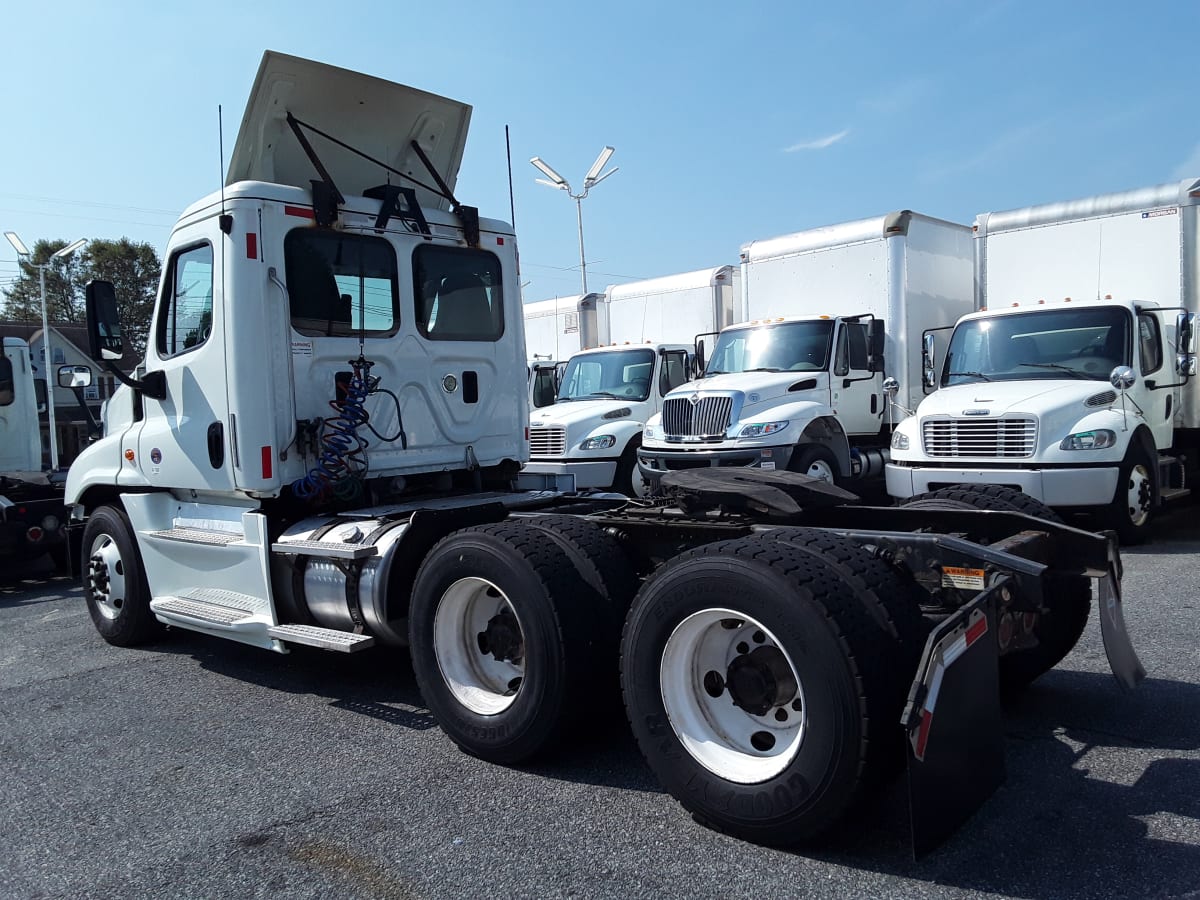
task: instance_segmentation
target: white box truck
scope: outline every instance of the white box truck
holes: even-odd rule
[[[782,472],[711,470],[681,474],[674,502],[524,489],[528,414],[517,255],[512,227],[460,204],[452,193],[471,108],[445,98],[310,61],[268,52],[259,71],[224,188],[188,207],[170,235],[144,365],[106,405],[106,433],[72,464],[65,491],[82,534],[84,599],[99,634],[118,647],[161,639],[164,624],[283,653],[298,643],[341,652],[407,645],[422,699],[448,736],[477,757],[509,765],[553,750],[560,740],[592,734],[597,706],[620,685],[631,728],[654,773],[699,818],[744,838],[778,844],[808,840],[840,823],[904,752],[911,771],[915,843],[927,849],[969,814],[1001,779],[1003,750],[996,674],[1024,683],[1052,667],[1079,637],[1074,631],[1039,649],[1001,645],[995,616],[1090,604],[1090,576],[1100,580],[1105,643],[1121,683],[1133,686],[1141,673],[1121,620],[1115,540],[1017,514],[853,506],[822,484],[824,505],[808,505],[813,482]],[[114,286],[94,281],[87,290],[90,355],[110,366],[123,350]],[[968,573],[953,583],[936,577],[944,563]],[[1047,557],[1071,559],[1068,570],[1032,563]],[[955,532],[960,538],[940,543],[929,531]]]
[[[603,294],[586,294],[530,302],[523,305],[530,406],[535,409],[552,405],[555,401],[565,361],[584,346],[598,342],[597,305],[603,298]]]
[[[1020,490],[1057,509],[1098,511],[1105,526],[1115,528],[1125,541],[1143,540],[1155,509],[1166,499],[1185,495],[1188,476],[1194,476],[1200,442],[1200,397],[1194,381],[1194,321],[1200,305],[1199,181],[1187,180],[1143,189],[978,216],[975,225],[975,263],[980,311],[958,322],[937,372],[931,363],[927,377],[939,386],[894,435],[887,483],[890,494],[902,498],[959,484],[999,484]]]
[[[705,358],[703,378],[673,391],[663,402],[662,414],[648,423],[639,453],[641,473],[652,485],[671,470],[725,466],[785,469],[832,481],[882,476],[892,424],[904,415],[892,408],[884,386],[893,388],[897,406],[913,408],[922,395],[920,352],[923,331],[949,325],[973,307],[970,228],[904,210],[890,214],[745,244],[741,256],[744,321],[720,332]]]
[[[572,475],[576,488],[609,488],[633,497],[644,492],[636,458],[645,421],[658,412],[664,396],[691,376],[691,352],[697,335],[713,331],[733,320],[739,303],[738,269],[728,265],[608,287],[596,304],[581,311],[585,348],[568,360],[562,373],[556,405],[531,413],[529,472],[550,475]]]

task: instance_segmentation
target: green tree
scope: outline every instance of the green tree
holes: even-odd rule
[[[85,285],[96,278],[113,282],[122,309],[123,331],[126,340],[138,354],[143,353],[161,271],[160,261],[152,246],[122,238],[118,240],[95,239],[67,258],[54,260],[46,270],[47,313],[51,323],[83,323],[85,319]],[[4,292],[3,317],[11,320],[41,323],[41,311],[38,266],[67,244],[61,240],[36,242],[32,254],[32,264],[21,263],[19,278]]]

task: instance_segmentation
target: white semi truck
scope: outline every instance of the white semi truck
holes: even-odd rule
[[[928,379],[939,387],[895,433],[887,479],[889,494],[902,498],[959,484],[998,484],[1019,490],[1057,509],[1099,512],[1102,525],[1116,529],[1125,541],[1141,541],[1160,502],[1187,494],[1200,454],[1200,395],[1195,384],[1194,321],[1200,309],[1199,181],[1189,180],[1137,190],[978,216],[975,225],[975,267],[980,311],[960,321],[937,368],[929,358]]]
[[[1021,685],[1055,665],[1079,637],[1098,581],[1102,629],[1117,679],[1131,687],[1142,674],[1122,623],[1116,541],[1024,514],[1040,510],[992,492],[973,499],[999,512],[981,514],[966,500],[888,509],[848,505],[838,489],[783,472],[714,470],[669,475],[670,500],[643,501],[524,488],[528,411],[515,238],[510,225],[480,216],[452,196],[470,108],[445,98],[305,60],[268,52],[259,71],[223,189],[188,207],[170,236],[145,359],[135,377],[114,368],[123,346],[113,285],[94,281],[86,292],[91,354],[126,382],[105,407],[106,432],[72,464],[65,491],[82,538],[84,598],[98,632],[117,647],[161,640],[164,625],[283,653],[299,643],[340,652],[407,647],[419,689],[442,729],[467,752],[503,764],[527,759],[570,737],[586,740],[618,682],[636,740],[667,789],[701,820],[751,840],[791,844],[831,829],[905,756],[913,779],[914,836],[918,850],[932,845],[981,803],[1003,775],[997,678]],[[1017,615],[1035,624],[1034,639],[1014,644],[1002,624]]]
[[[920,347],[924,331],[949,325],[973,307],[970,228],[907,211],[886,215],[753,242],[742,247],[743,321],[722,331],[704,357],[703,378],[677,389],[664,399],[662,413],[648,423],[639,453],[641,473],[654,485],[666,472],[701,467],[749,467],[784,469],[836,482],[882,476],[892,426],[922,398]]]
[[[633,497],[644,491],[636,460],[644,423],[659,412],[664,396],[691,377],[691,352],[697,335],[711,332],[734,320],[740,305],[738,269],[728,265],[608,287],[606,293],[579,307],[584,349],[568,360],[560,380],[558,401],[553,408],[533,411],[530,424],[530,472],[573,476],[576,488],[609,488]]]
[[[67,540],[67,516],[64,506],[62,477],[43,470],[39,408],[49,400],[38,397],[29,347],[23,339],[5,335],[0,340],[0,493],[0,557],[27,558],[48,555],[60,571],[67,569],[70,561]],[[74,375],[75,366],[66,366],[64,387],[76,382],[81,388],[90,384],[90,370],[83,367],[79,376]]]

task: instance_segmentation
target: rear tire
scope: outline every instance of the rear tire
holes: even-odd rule
[[[1032,634],[1038,643],[1033,647],[1004,653],[999,660],[999,680],[1002,691],[1012,692],[1022,689],[1063,660],[1079,641],[1090,615],[1092,589],[1090,579],[1079,576],[1047,576],[1043,599],[1049,611],[1037,615],[1037,620],[1032,627]],[[913,497],[902,505],[928,509],[971,508],[1024,513],[1057,524],[1063,524],[1062,519],[1051,509],[1030,495],[998,485],[957,485]]]
[[[129,647],[149,642],[163,633],[164,626],[155,619],[150,607],[150,594],[143,566],[130,524],[123,511],[113,506],[100,506],[90,514],[83,532],[81,559],[84,595],[94,625],[105,640],[116,646]]]
[[[885,767],[884,757],[899,726],[900,706],[891,682],[897,675],[889,663],[893,641],[872,617],[862,596],[832,565],[813,552],[758,536],[699,547],[672,560],[643,586],[632,606],[622,641],[622,684],[630,724],[644,757],[668,791],[703,824],[761,844],[786,845],[809,839],[834,827],[863,796]]]
[[[410,651],[417,682],[426,702],[445,733],[464,751],[492,762],[513,764],[550,750],[563,739],[591,702],[586,690],[596,671],[601,643],[596,625],[602,600],[558,542],[546,540],[545,532],[516,520],[458,530],[437,544],[423,562],[414,581],[410,611]]]

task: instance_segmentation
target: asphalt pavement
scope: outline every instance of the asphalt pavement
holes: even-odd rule
[[[283,656],[177,630],[151,648],[121,649],[107,645],[93,629],[77,585],[39,565],[0,564],[0,898],[275,897],[964,897],[994,895],[1028,898],[1200,897],[1200,522],[1192,505],[1160,519],[1153,544],[1123,553],[1126,618],[1149,677],[1134,694],[1123,694],[1108,671],[1095,619],[1073,654],[1005,710],[1008,780],[973,818],[933,853],[914,863],[907,845],[903,779],[896,781],[854,826],[821,846],[786,851],[762,848],[704,829],[658,787],[621,719],[599,711],[578,744],[554,760],[514,770],[465,756],[440,731],[421,702],[405,652],[376,651],[350,656],[312,651]]]

